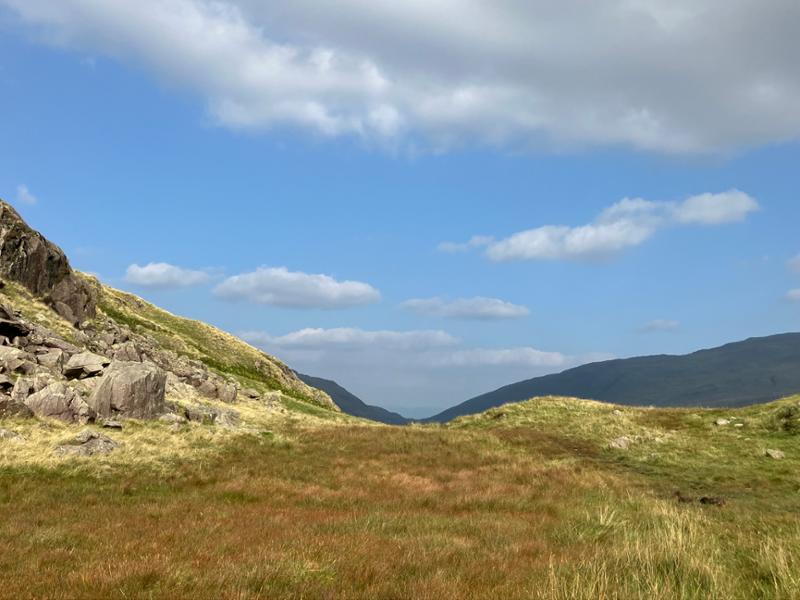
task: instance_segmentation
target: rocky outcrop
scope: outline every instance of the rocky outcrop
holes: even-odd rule
[[[135,362],[114,362],[107,370],[89,399],[89,404],[98,415],[105,418],[116,416],[141,419],[149,419],[157,417],[165,411],[165,403],[166,373],[155,365]]]
[[[21,284],[31,292],[45,301],[61,316],[75,325],[96,315],[96,301],[95,292],[88,283],[71,269],[68,259],[60,248],[29,227],[9,204],[0,199],[0,275]]]
[[[28,397],[24,403],[36,416],[54,418],[68,422],[87,423],[94,420],[95,414],[75,389],[62,382],[55,382]]]

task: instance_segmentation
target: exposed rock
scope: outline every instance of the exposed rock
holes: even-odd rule
[[[89,352],[82,352],[71,357],[64,367],[63,374],[69,378],[75,378],[96,376],[102,373],[104,368],[110,364],[110,360],[102,356]]]
[[[64,383],[58,382],[49,385],[40,391],[30,395],[24,403],[36,416],[56,418],[68,422],[86,423],[94,419],[95,413],[84,401],[78,392]]]
[[[113,362],[90,397],[89,404],[100,416],[111,417],[118,414],[130,418],[147,419],[156,417],[165,411],[164,399],[166,382],[166,373],[156,366],[147,363],[125,362]]]
[[[96,303],[95,292],[87,282],[73,272],[63,251],[28,226],[11,206],[0,200],[0,274],[21,284],[34,294],[42,298],[54,308],[60,315],[75,325],[96,315]]]
[[[132,342],[126,342],[119,345],[114,349],[113,358],[118,361],[133,362],[141,362],[141,357],[134,343]]]
[[[161,416],[158,420],[161,422],[172,425],[173,424],[183,424],[187,423],[187,419],[180,415],[173,413],[168,413]]]
[[[626,436],[622,436],[610,442],[609,447],[615,449],[624,450],[628,450],[634,440]]]
[[[0,418],[29,418],[33,416],[33,412],[23,403],[15,400],[5,395],[0,395]]]
[[[730,420],[722,418],[715,420],[715,425],[718,426],[726,426],[730,424]]]
[[[56,448],[56,453],[66,455],[91,456],[97,454],[108,454],[120,445],[108,436],[87,429],[78,433],[71,443],[60,446]]]
[[[0,392],[6,393],[12,391],[15,385],[15,382],[5,375],[0,375]]]
[[[228,403],[232,403],[236,402],[238,393],[238,389],[234,384],[230,383],[223,383],[217,386],[217,394],[219,399],[224,402]]]
[[[241,391],[242,395],[247,398],[250,399],[256,399],[260,398],[260,394],[257,390],[250,388],[246,388],[242,390]]]
[[[15,360],[24,360],[28,356],[26,352],[18,348],[7,346],[0,346],[0,362],[9,362]]]
[[[113,420],[107,420],[102,423],[102,428],[120,430],[124,427],[121,422]]]
[[[10,431],[7,429],[0,429],[0,442],[14,442],[18,444],[24,442],[25,438],[23,437],[15,431]]]
[[[72,344],[52,335],[42,341],[41,345],[52,348],[57,348],[70,355],[78,354],[82,351]]]
[[[212,424],[215,422],[217,415],[215,411],[206,407],[188,407],[184,409],[185,418],[189,421],[206,424]]]
[[[65,355],[63,350],[56,348],[50,348],[45,352],[36,355],[36,357],[38,364],[47,368],[62,371],[64,364],[64,357]]]
[[[198,391],[202,394],[208,397],[213,398],[217,398],[217,386],[212,380],[206,379],[200,383],[197,387]]]
[[[17,378],[17,380],[11,393],[11,399],[15,402],[20,403],[24,403],[30,395],[35,393],[33,381],[23,377]]]
[[[785,454],[783,451],[775,449],[767,449],[764,451],[764,455],[775,460],[781,460],[785,458]]]

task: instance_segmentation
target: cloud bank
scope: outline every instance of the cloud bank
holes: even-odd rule
[[[588,145],[620,146],[662,153],[707,153],[796,139],[800,136],[800,72],[796,67],[800,38],[796,31],[800,8],[796,0],[772,0],[768,7],[756,0],[613,0],[598,2],[531,0],[396,2],[385,0],[343,0],[325,3],[307,0],[0,0],[35,32],[35,38],[95,55],[104,55],[142,67],[173,86],[187,88],[206,100],[211,115],[225,127],[255,130],[291,125],[326,136],[349,135],[381,143],[402,141],[439,150],[465,143],[506,144],[560,149]]]

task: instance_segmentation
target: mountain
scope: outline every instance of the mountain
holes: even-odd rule
[[[28,225],[10,205],[0,201],[0,415],[54,418],[70,423],[86,423],[113,418],[153,419],[173,413],[174,417],[213,421],[220,414],[231,423],[241,421],[243,413],[226,405],[241,404],[266,416],[284,411],[336,418],[342,413],[327,394],[302,382],[287,365],[236,337],[207,324],[173,315],[135,296],[103,285],[96,279],[74,270],[62,250]],[[216,402],[215,413],[208,413]]]
[[[380,407],[367,404],[334,381],[297,373],[299,379],[314,388],[321,390],[329,395],[336,405],[346,414],[366,419],[394,425],[404,425],[411,421],[397,413],[392,412]]]
[[[768,402],[800,391],[800,333],[788,333],[742,341],[681,356],[663,355],[612,360],[584,365],[564,372],[515,383],[473,398],[427,419],[434,422],[447,422],[459,416],[477,413],[507,403],[520,401],[539,396],[570,396],[628,405],[670,407],[692,406],[729,407]]]

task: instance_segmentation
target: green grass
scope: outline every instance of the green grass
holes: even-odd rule
[[[19,464],[0,454],[0,568],[3,597],[192,598],[608,598],[800,598],[800,442],[794,426],[800,396],[769,405],[728,411],[634,409],[561,398],[548,398],[500,408],[444,426],[392,427],[324,420],[296,410],[249,435],[212,436],[213,427],[194,428],[193,440],[211,450],[170,462],[60,459],[59,464]],[[674,491],[693,496],[724,496],[725,507],[677,502]],[[610,449],[607,443],[624,434],[636,439],[628,451]],[[151,425],[142,423],[131,434],[128,447],[147,436]],[[785,461],[763,457],[766,447],[784,450]],[[744,427],[713,425],[723,415]]]
[[[331,410],[338,410],[327,395],[304,384],[295,377],[287,367],[274,358],[233,336],[204,323],[173,315],[132,295],[95,283],[98,293],[100,310],[107,316],[120,324],[128,326],[132,331],[152,337],[164,348],[186,357],[200,361],[218,374],[235,378],[245,387],[253,388],[259,391],[278,391],[301,402],[310,403]]]

